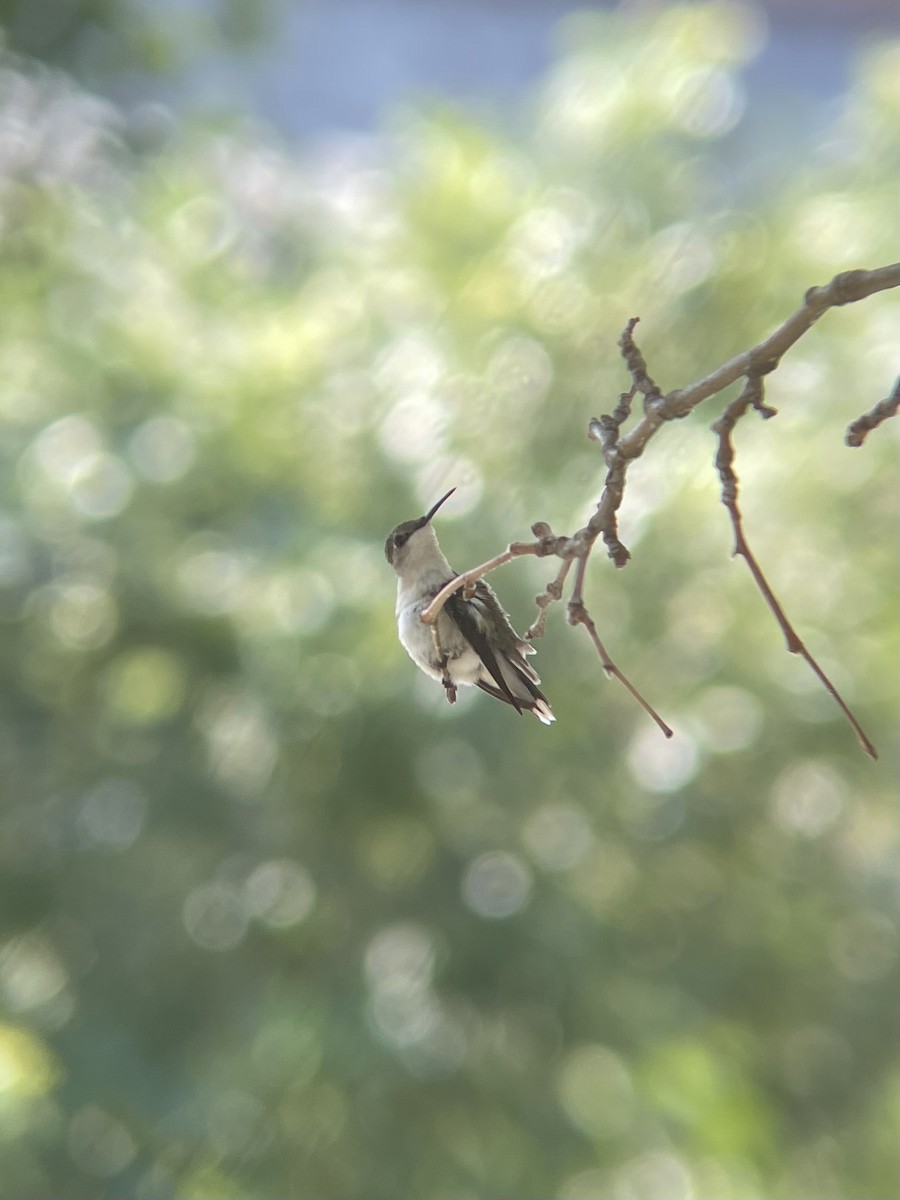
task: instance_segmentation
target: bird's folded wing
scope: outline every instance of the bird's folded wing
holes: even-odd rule
[[[489,673],[496,683],[500,698],[505,700],[521,713],[522,709],[520,701],[516,699],[505,680],[496,656],[483,629],[484,616],[479,622],[477,605],[479,600],[466,601],[461,594],[455,593],[446,601],[445,610],[456,626],[478,655]]]

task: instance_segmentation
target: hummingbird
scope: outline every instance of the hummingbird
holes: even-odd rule
[[[448,699],[453,704],[457,685],[473,685],[522,713],[528,710],[547,726],[555,721],[549,702],[538,686],[541,680],[525,659],[535,648],[518,636],[492,588],[482,579],[477,580],[468,598],[461,590],[450,596],[437,618],[437,629],[443,661],[438,654],[430,626],[421,621],[421,614],[443,586],[457,576],[440,549],[431,521],[437,511],[455,491],[453,487],[423,516],[400,523],[392,530],[385,543],[385,555],[398,577],[396,612],[400,642],[414,662],[427,675],[443,681]]]

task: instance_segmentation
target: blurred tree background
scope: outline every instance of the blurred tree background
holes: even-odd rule
[[[0,542],[0,889],[0,1193],[3,1197],[513,1200],[884,1200],[896,1194],[896,811],[896,422],[849,451],[843,428],[888,391],[896,370],[896,297],[886,294],[827,315],[769,380],[777,421],[743,423],[735,436],[750,540],[805,639],[836,677],[883,754],[873,765],[802,663],[791,658],[732,546],[713,466],[715,401],[661,435],[631,474],[620,527],[634,560],[618,573],[597,553],[586,596],[610,650],[678,731],[669,744],[601,671],[585,637],[554,611],[535,660],[559,720],[548,730],[477,694],[450,708],[396,642],[393,575],[381,552],[387,530],[459,485],[438,526],[445,551],[462,570],[546,520],[569,531],[587,515],[602,486],[602,461],[585,428],[626,386],[615,340],[629,315],[661,386],[682,386],[758,340],[796,307],[806,286],[895,257],[896,47],[868,55],[829,130],[774,181],[741,156],[739,72],[758,44],[751,14],[733,6],[693,6],[640,15],[586,13],[512,134],[451,106],[397,110],[377,141],[306,157],[260,129],[148,121],[87,93],[56,70],[8,52],[1,68],[0,449],[4,463]],[[493,579],[520,629],[551,568],[526,559]]]

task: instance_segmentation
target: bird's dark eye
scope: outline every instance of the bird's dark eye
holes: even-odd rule
[[[393,539],[395,547],[402,547],[407,542],[409,534],[396,534]]]

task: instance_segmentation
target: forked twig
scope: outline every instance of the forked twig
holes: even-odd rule
[[[774,411],[763,403],[763,385],[761,375],[751,375],[740,395],[727,406],[723,414],[711,427],[719,439],[716,463],[722,486],[721,499],[730,516],[735,540],[733,555],[743,557],[760,592],[784,634],[788,651],[803,658],[841,709],[856,734],[862,748],[872,759],[878,759],[877,751],[837,689],[800,638],[773,592],[745,537],[742,516],[738,502],[739,486],[733,463],[735,453],[731,435],[738,420],[752,407],[765,417],[774,415]]]

